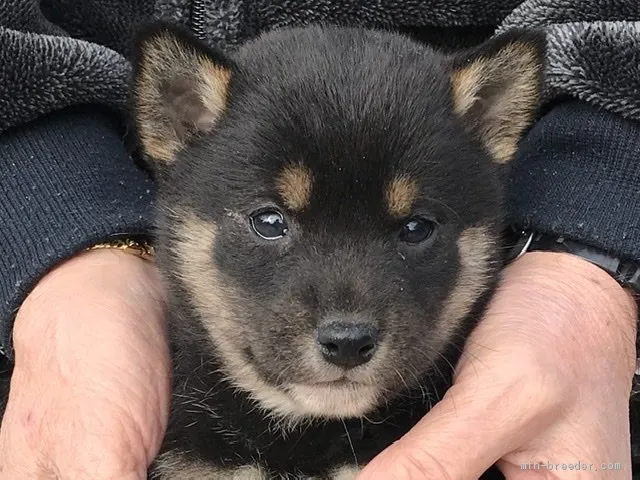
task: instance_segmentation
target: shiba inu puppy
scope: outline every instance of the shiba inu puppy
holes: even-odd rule
[[[503,226],[502,169],[514,155],[519,140],[534,119],[540,95],[544,38],[534,33],[515,32],[492,39],[475,50],[447,57],[397,34],[350,28],[312,27],[269,32],[231,53],[221,53],[200,43],[183,31],[164,24],[147,27],[138,40],[133,89],[134,120],[141,149],[152,164],[158,181],[157,261],[170,287],[170,330],[174,359],[173,408],[164,446],[149,475],[160,480],[301,478],[346,479],[413,426],[444,393],[464,342],[493,290],[501,264],[501,234]]]

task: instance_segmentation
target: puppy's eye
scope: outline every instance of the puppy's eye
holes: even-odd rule
[[[400,240],[407,243],[414,243],[414,244],[423,242],[431,237],[435,230],[435,223],[429,220],[419,217],[412,218],[405,224],[400,232]]]
[[[255,213],[250,216],[251,227],[258,236],[268,240],[275,240],[281,238],[287,234],[287,226],[284,218],[282,214],[276,210],[264,210],[259,212]]]

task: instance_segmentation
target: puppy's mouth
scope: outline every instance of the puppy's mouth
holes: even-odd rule
[[[326,381],[319,381],[321,382],[302,384],[309,386],[340,386],[353,385],[357,385],[360,383],[351,381],[345,377],[334,380]]]
[[[303,355],[300,363],[303,374],[291,377],[279,384],[278,388],[293,402],[296,410],[305,416],[326,419],[362,418],[378,408],[384,396],[386,382],[383,377],[383,363],[388,354],[389,343],[379,344],[375,357],[367,360],[345,365],[336,361],[328,362],[326,356],[312,355]]]
[[[298,382],[291,382],[296,384],[308,386],[317,386],[321,387],[325,386],[370,386],[373,384],[364,382],[361,378],[351,378],[351,376],[344,374],[346,375],[332,376],[327,376],[330,378],[320,378],[315,381],[309,382],[300,381]]]
[[[365,415],[377,406],[380,393],[380,389],[374,385],[355,382],[345,377],[339,379],[312,383],[294,383],[287,385],[285,389],[292,400],[303,410],[312,416],[330,419],[340,419],[358,417]]]

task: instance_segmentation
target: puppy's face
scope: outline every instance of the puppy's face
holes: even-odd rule
[[[501,214],[501,188],[497,168],[512,157],[519,139],[532,120],[538,100],[542,52],[541,39],[525,34],[499,38],[460,58],[447,58],[398,36],[350,29],[310,28],[270,33],[240,49],[230,58],[206,48],[181,33],[160,25],[141,37],[134,89],[137,128],[144,151],[155,163],[160,181],[159,255],[177,296],[186,297],[175,317],[196,316],[207,331],[212,348],[229,378],[271,412],[289,418],[363,416],[392,396],[428,383],[448,346],[461,345],[466,316],[494,279]]]

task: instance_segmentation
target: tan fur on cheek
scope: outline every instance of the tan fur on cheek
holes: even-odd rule
[[[390,215],[396,218],[402,218],[408,215],[412,210],[418,191],[417,183],[413,180],[405,176],[399,176],[391,181],[387,187],[386,194],[387,208]]]
[[[174,451],[170,451],[159,456],[154,463],[154,470],[151,476],[151,480],[267,480],[267,475],[260,467],[252,465],[236,468],[227,468],[217,467],[196,461],[189,460],[185,453]]]
[[[300,165],[288,166],[281,171],[277,179],[277,190],[283,201],[288,208],[293,211],[299,211],[303,210],[307,207],[310,200],[312,188],[312,175],[308,168]]]
[[[469,227],[462,232],[457,242],[460,262],[460,269],[453,289],[444,305],[436,331],[438,335],[438,341],[440,345],[447,344],[460,326],[461,321],[469,314],[473,305],[483,293],[487,290],[490,279],[487,273],[491,267],[490,263],[496,240],[491,235],[488,227]]]
[[[236,387],[248,393],[269,414],[281,419],[286,423],[294,424],[310,416],[304,405],[299,404],[285,392],[265,382],[253,367],[241,353],[244,346],[242,324],[235,319],[230,304],[230,300],[239,297],[233,288],[222,281],[213,261],[213,256],[217,226],[200,218],[192,212],[174,210],[174,236],[181,240],[173,246],[173,254],[176,258],[178,266],[178,276],[192,296],[192,302],[203,320],[204,326],[215,346],[228,378]]]

